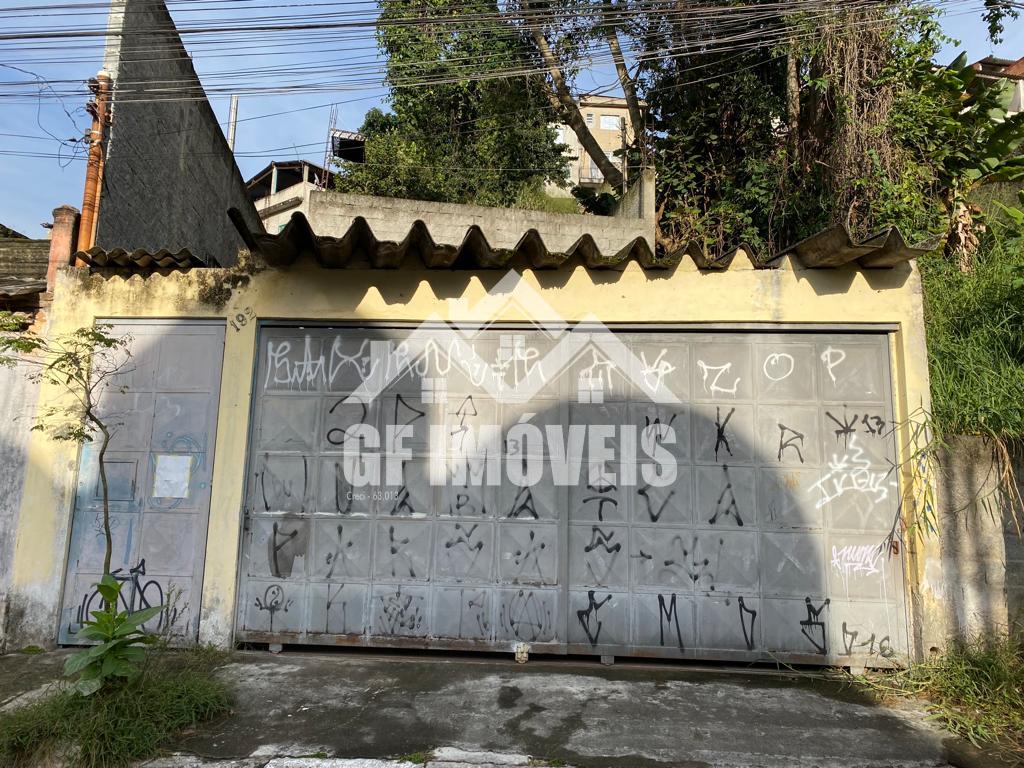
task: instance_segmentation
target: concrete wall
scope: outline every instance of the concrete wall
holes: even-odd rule
[[[0,367],[0,652],[4,652],[6,646],[7,606],[15,542],[23,496],[28,444],[33,412],[39,389],[38,384],[28,381],[29,369],[23,363],[11,368]]]
[[[634,185],[623,199],[616,216],[607,216],[555,213],[521,209],[498,209],[481,206],[365,196],[313,190],[309,195],[307,216],[315,234],[342,237],[358,216],[364,218],[378,240],[400,242],[406,238],[415,222],[422,221],[434,242],[457,246],[463,242],[469,227],[478,226],[492,249],[514,249],[528,231],[535,230],[550,253],[567,253],[584,233],[589,234],[601,255],[613,256],[639,238],[644,239],[653,254],[655,242],[654,175],[647,171]]]
[[[293,213],[298,211],[308,215],[310,194],[317,188],[312,182],[302,182],[278,191],[257,201],[256,206],[265,229],[270,234],[277,234],[289,221]]]
[[[234,264],[242,242],[227,218],[226,209],[237,206],[253,229],[262,229],[226,140],[164,4],[158,0],[131,0],[113,5],[110,26],[122,36],[111,36],[103,65],[114,81],[111,119],[95,245],[107,249],[188,250],[206,259],[215,256],[222,265]]]
[[[1000,632],[1024,622],[1024,543],[1019,536],[1009,496],[999,488],[1003,467],[1002,461],[990,442],[980,437],[946,437],[946,446],[939,456],[941,471],[938,484],[939,520],[942,567],[946,575],[945,618],[950,636],[964,640],[984,633]],[[1024,456],[1019,451],[1013,460],[1019,492],[1024,488]]]
[[[50,325],[55,334],[78,327],[100,317],[218,318],[229,322],[226,333],[201,610],[200,639],[225,645],[232,643],[253,380],[258,319],[422,321],[433,316],[454,323],[472,318],[472,309],[505,274],[499,270],[328,270],[303,262],[288,269],[265,269],[244,265],[232,270],[195,270],[165,275],[107,277],[68,267],[59,273]],[[778,270],[755,270],[739,260],[726,272],[700,272],[688,261],[673,271],[645,272],[632,262],[621,272],[590,272],[583,268],[521,273],[561,319],[575,323],[595,314],[604,323],[687,323],[780,328],[779,324],[842,326],[857,323],[888,331],[896,424],[906,424],[914,410],[929,403],[919,275],[910,263],[891,270],[806,270],[787,257]],[[75,487],[76,449],[33,432],[29,445],[30,464],[21,516],[10,596],[22,619],[15,629],[18,644],[54,642]],[[906,581],[911,591],[914,647],[917,653],[943,641],[942,612],[946,592],[936,541],[917,540],[906,543]],[[918,497],[919,479],[910,469],[911,433],[905,425],[897,433],[904,504]],[[512,322],[538,319],[512,304],[500,319]]]

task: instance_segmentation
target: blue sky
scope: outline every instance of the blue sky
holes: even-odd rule
[[[40,224],[50,220],[52,208],[64,203],[81,206],[84,166],[82,158],[72,159],[69,151],[48,135],[64,138],[80,136],[90,122],[83,109],[86,97],[74,96],[59,100],[28,95],[14,99],[6,98],[0,113],[0,222],[30,237],[46,236]],[[366,110],[380,103],[384,90],[360,85],[336,91],[250,95],[241,97],[236,145],[239,166],[246,179],[273,159],[303,158],[322,163],[331,102],[339,102],[338,127],[357,129]],[[46,53],[12,53],[0,45],[0,64],[19,66],[49,80],[86,80],[99,70],[101,45],[98,39],[83,50],[74,51],[75,62],[57,63],[54,58],[68,59],[64,48]],[[1009,23],[1001,46],[989,44],[980,14],[973,11],[944,18],[943,27],[949,35],[959,39],[973,61],[989,54],[1014,59],[1024,55],[1024,20]],[[270,58],[255,52],[228,60],[196,55],[196,66],[207,87],[213,87],[216,72],[240,66],[260,67]],[[607,85],[610,73],[600,68],[581,77],[580,86],[586,89]],[[217,94],[210,99],[220,120],[226,124],[229,96]],[[0,66],[0,84],[26,80],[28,75]],[[372,60],[372,32],[363,32],[358,46]],[[24,0],[0,0],[0,11],[26,5]],[[939,59],[945,63],[956,56],[957,46],[947,45]],[[6,152],[54,155],[61,153],[63,157],[24,157]],[[62,24],[83,23],[77,16],[58,20]],[[290,61],[310,61],[299,50]],[[39,20],[31,19],[23,23],[41,27]],[[99,16],[84,21],[96,25]],[[175,12],[179,24],[182,13]],[[8,20],[4,31],[12,29]],[[272,63],[281,64],[281,56]],[[330,65],[329,57],[321,62]]]

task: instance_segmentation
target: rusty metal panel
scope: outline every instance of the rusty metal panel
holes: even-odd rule
[[[113,322],[113,332],[130,336],[131,361],[122,376],[102,394],[101,406],[116,430],[104,464],[108,478],[113,542],[112,572],[122,583],[122,609],[133,610],[165,604],[169,609],[146,625],[151,630],[169,630],[185,639],[196,639],[202,583],[224,339],[223,323],[155,320]],[[94,587],[102,572],[104,545],[96,443],[86,443],[82,449],[58,641],[71,644],[82,622],[101,602]]]
[[[569,329],[567,347],[542,329],[267,326],[260,330],[236,636],[246,641],[508,651],[522,641],[535,651],[839,664],[891,664],[908,655],[907,617],[901,552],[890,544],[898,497],[887,335],[866,333]]]

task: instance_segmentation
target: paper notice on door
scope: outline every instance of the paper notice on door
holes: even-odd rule
[[[189,490],[192,461],[192,457],[188,455],[172,454],[157,454],[155,458],[155,465],[152,496],[156,498],[188,498]]]

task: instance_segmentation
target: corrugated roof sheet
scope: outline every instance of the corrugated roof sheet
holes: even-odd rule
[[[44,292],[47,286],[45,279],[41,280],[30,278],[26,278],[11,276],[0,276],[0,300],[26,297]]]
[[[13,276],[38,279],[45,278],[48,263],[50,244],[49,240],[38,240],[23,238],[0,238],[0,281],[8,276]]]
[[[86,251],[81,251],[75,254],[76,258],[80,259],[90,266],[107,269],[115,269],[132,272],[145,272],[161,270],[177,270],[216,265],[209,265],[186,249],[173,252],[163,249],[153,252],[142,249],[137,249],[129,252],[123,249],[106,250],[99,247],[93,247]]]
[[[577,258],[590,269],[622,269],[632,259],[646,269],[664,269],[676,266],[688,255],[701,270],[727,270],[741,249],[756,268],[772,269],[778,266],[781,255],[794,254],[807,268],[833,268],[856,262],[857,266],[868,269],[889,268],[927,253],[932,247],[910,247],[897,228],[887,229],[862,242],[855,242],[846,227],[841,225],[827,229],[770,257],[761,257],[745,244],[717,255],[694,243],[665,256],[655,255],[644,238],[634,238],[616,253],[602,254],[591,235],[583,231],[566,250],[550,251],[536,230],[525,231],[514,248],[492,248],[479,226],[468,226],[459,243],[435,242],[428,226],[419,220],[414,221],[402,241],[379,240],[364,217],[355,217],[345,233],[339,237],[315,234],[303,213],[297,211],[280,233],[271,234],[249,230],[238,212],[232,209],[229,215],[249,249],[260,254],[271,266],[286,266],[308,256],[327,269],[360,266],[389,269],[401,267],[415,257],[427,268],[502,268],[514,261],[523,262],[535,269],[550,269]]]

